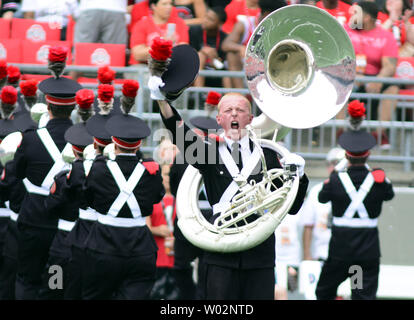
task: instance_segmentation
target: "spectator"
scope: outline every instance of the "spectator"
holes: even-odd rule
[[[19,0],[6,0],[2,1],[0,9],[1,17],[1,18],[5,19],[9,19],[9,20],[16,16],[16,12],[20,9],[21,3],[21,1]]]
[[[201,24],[206,13],[207,9],[206,5],[204,0],[174,0],[174,4],[177,9],[178,15],[185,20],[186,24],[190,26],[191,25],[197,25]]]
[[[326,203],[320,203],[318,199],[318,195],[324,183],[317,183],[310,191],[301,209],[300,214],[301,219],[300,223],[304,226],[303,233],[303,260],[315,260],[324,261],[327,259],[329,242],[331,235],[329,218],[330,220],[332,215],[330,202]],[[345,151],[340,148],[333,148],[328,153],[326,158],[327,164],[327,169],[329,176],[341,160],[345,158]]]
[[[275,288],[275,300],[287,300],[288,296],[287,291],[293,291],[297,289],[297,270],[300,263],[301,247],[299,237],[299,231],[300,227],[298,222],[299,216],[297,215],[287,215],[275,231],[276,243],[275,276],[276,281]]]
[[[408,0],[387,0],[385,3],[384,12],[379,12],[378,16],[378,20],[380,21],[383,28],[392,32],[400,48],[399,56],[413,56],[414,54],[413,46],[414,42],[414,30],[412,24],[414,21],[414,17],[412,17],[413,11],[412,11]]]
[[[25,19],[33,19],[40,22],[47,22],[51,28],[56,28],[61,29],[61,33],[60,40],[66,40],[66,31],[68,23],[68,16],[76,16],[78,12],[78,2],[75,0],[22,0],[21,10]]]
[[[227,36],[222,45],[222,49],[226,54],[228,65],[228,69],[231,71],[239,71],[243,70],[243,61],[247,44],[255,28],[261,20],[273,11],[286,5],[285,0],[259,0],[258,2],[261,12],[256,16],[252,16],[246,17],[235,24],[231,33]],[[242,88],[245,86],[242,78],[232,78],[232,88]]]
[[[154,204],[153,214],[145,219],[154,237],[155,241],[158,247],[157,259],[156,264],[157,268],[156,273],[156,280],[150,296],[151,299],[161,300],[172,300],[177,299],[178,293],[173,276],[174,256],[174,251],[173,222],[175,218],[175,209],[174,198],[171,193],[169,182],[170,164],[163,164],[161,168],[163,183],[166,193],[160,203]]]
[[[134,27],[131,34],[130,44],[131,50],[130,64],[146,63],[146,62],[149,57],[149,50],[153,39],[159,36],[172,41],[174,46],[180,44],[189,43],[188,27],[182,19],[171,14],[173,7],[172,0],[149,0],[149,5],[153,15],[143,17]]]
[[[336,18],[341,25],[343,25],[347,22],[348,22],[351,16],[350,11],[351,5],[340,0],[321,0],[315,3],[317,7],[326,11]]]
[[[132,6],[131,13],[131,22],[129,26],[129,32],[131,33],[135,24],[145,16],[148,16],[152,14],[152,12],[149,6],[149,0],[143,0],[139,2],[138,2]],[[171,16],[178,16],[177,10],[174,6],[171,12]]]
[[[227,15],[227,19],[223,26],[223,31],[227,33],[231,33],[235,25],[240,18],[245,19],[248,17],[255,17],[259,15],[260,9],[258,4],[259,0],[233,0],[226,6],[225,10]]]
[[[221,48],[223,42],[227,35],[220,29],[226,19],[226,13],[222,7],[212,7],[214,8],[208,9],[201,25],[197,25],[191,26],[189,31],[190,45],[198,51],[200,62],[200,70],[207,69],[224,69],[224,62],[226,58],[225,54]],[[205,78],[198,76],[194,84],[196,86],[201,87],[205,86]],[[218,86],[231,87],[230,78],[224,78],[219,80],[222,82]],[[223,83],[227,80],[226,84]]]
[[[353,29],[348,25],[344,26],[349,35],[352,43],[354,47],[357,59],[357,75],[361,76],[390,77],[394,77],[398,55],[398,44],[391,32],[384,29],[376,24],[378,12],[378,6],[373,2],[363,1],[357,4],[362,10],[362,30],[358,29]],[[387,99],[381,100],[381,106],[377,99],[372,99],[372,120],[377,118],[381,121],[390,121],[396,105],[396,100]],[[362,92],[380,94],[398,94],[398,87],[378,82],[370,82],[372,83],[357,84],[357,92]],[[387,133],[380,126],[374,134],[383,149],[391,148],[390,147]]]

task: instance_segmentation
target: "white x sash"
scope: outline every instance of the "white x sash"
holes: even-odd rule
[[[238,175],[241,175],[247,182],[247,179],[255,168],[257,164],[260,160],[260,153],[257,147],[255,146],[253,151],[247,162],[248,163],[243,163],[243,167],[240,173],[239,169],[230,153],[224,143],[219,146],[219,154],[231,176],[234,178]],[[235,196],[239,189],[239,187],[235,181],[233,180],[224,192],[219,201],[219,202],[213,205],[213,210],[214,214],[225,211],[230,205],[231,199]]]
[[[351,200],[351,203],[345,211],[342,217],[333,217],[333,224],[337,226],[358,227],[377,227],[377,219],[372,219],[370,218],[363,202],[374,183],[374,179],[371,173],[368,174],[361,185],[358,191],[356,189],[354,185],[347,172],[340,172],[338,176],[346,191]],[[353,218],[356,211],[360,218]]]
[[[44,146],[52,158],[54,162],[52,167],[44,179],[40,187],[35,185],[31,183],[29,179],[25,178],[23,181],[26,188],[28,192],[33,193],[44,195],[48,195],[51,187],[54,181],[55,175],[61,171],[70,167],[63,159],[62,154],[57,147],[46,128],[37,129],[37,133]],[[66,144],[65,148],[71,145],[70,144]]]
[[[108,160],[107,165],[111,173],[121,192],[113,203],[108,212],[109,215],[116,217],[123,206],[127,201],[128,205],[134,218],[141,218],[141,210],[133,192],[133,191],[139,182],[146,168],[140,163],[137,164],[128,180],[126,180],[121,170],[116,162],[112,160]]]

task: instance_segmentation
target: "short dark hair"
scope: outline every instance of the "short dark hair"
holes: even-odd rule
[[[220,22],[223,23],[227,20],[227,15],[223,7],[217,6],[213,7],[208,9],[212,10],[218,17]]]
[[[75,105],[71,106],[63,106],[65,107],[55,105],[51,103],[49,103],[48,106],[53,116],[53,117],[61,119],[69,119],[71,115],[71,114],[75,107]]]
[[[258,4],[261,10],[261,12],[267,12],[269,13],[274,11],[287,5],[287,3],[283,0],[259,0],[259,2]]]
[[[159,0],[149,0],[149,6],[151,6],[151,4],[157,5],[155,4],[157,4]]]
[[[378,15],[378,7],[376,3],[375,2],[367,1],[362,1],[357,3],[360,6],[364,13],[365,13],[371,16],[372,18],[372,19],[376,20]]]

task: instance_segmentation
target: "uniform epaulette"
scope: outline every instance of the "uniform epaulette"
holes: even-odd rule
[[[155,175],[159,169],[159,164],[153,160],[151,159],[143,159],[142,163],[146,169],[151,175]]]
[[[384,170],[380,168],[376,168],[371,171],[373,172],[371,172],[374,178],[374,181],[377,183],[382,183],[384,182],[386,177],[385,174]]]

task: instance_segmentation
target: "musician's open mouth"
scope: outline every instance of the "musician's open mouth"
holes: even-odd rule
[[[239,123],[235,121],[232,121],[231,124],[231,128],[234,129],[238,129],[239,127]]]

